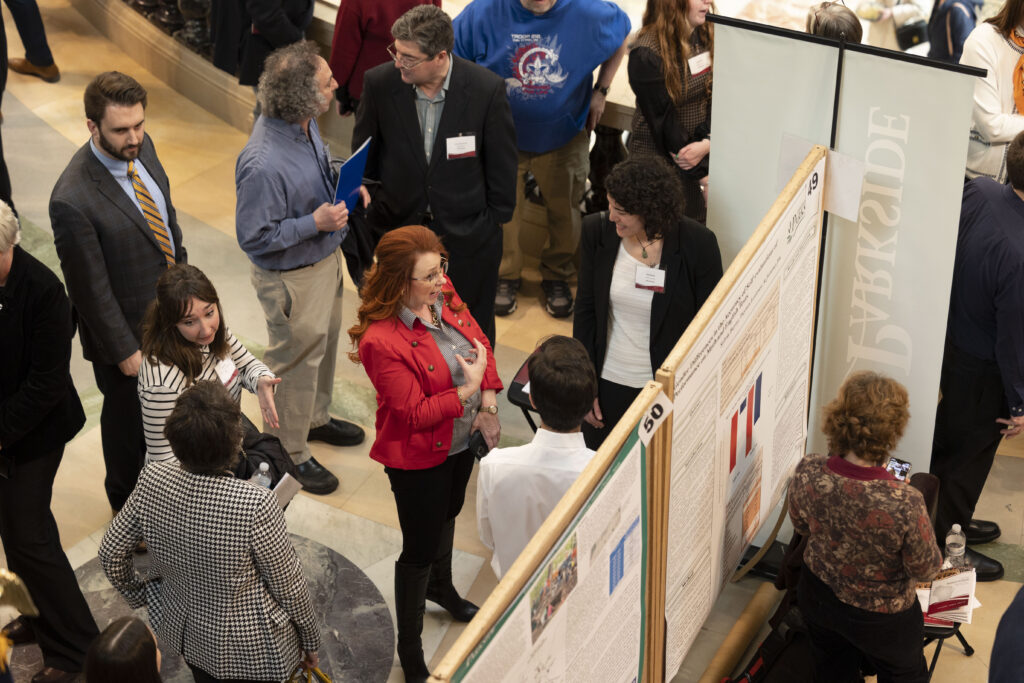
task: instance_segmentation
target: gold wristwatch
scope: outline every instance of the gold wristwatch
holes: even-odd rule
[[[498,409],[497,405],[492,405],[488,406],[480,406],[480,412],[488,413],[492,415],[498,415]]]

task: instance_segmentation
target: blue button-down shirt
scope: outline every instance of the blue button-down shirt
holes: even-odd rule
[[[321,139],[315,119],[310,121],[308,138],[300,125],[262,116],[256,120],[253,131],[236,164],[236,234],[239,244],[255,265],[268,270],[288,270],[317,263],[335,251],[347,233],[348,226],[334,233],[318,232],[312,213],[324,203],[333,203],[335,187],[328,149]]]
[[[128,178],[127,171],[128,162],[112,159],[97,148],[92,140],[90,140],[90,148],[94,155],[107,169],[132,202],[142,214],[142,209],[130,179]],[[171,232],[168,220],[168,214],[166,201],[155,179],[150,175],[140,159],[136,158],[134,162],[135,169],[150,195],[155,201],[169,236]],[[172,255],[175,251],[174,241],[172,237],[171,244]]]

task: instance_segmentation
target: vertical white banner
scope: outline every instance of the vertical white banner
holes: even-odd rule
[[[814,143],[829,146],[838,51],[832,46],[786,38],[716,23],[708,218],[707,224],[716,234],[726,269],[752,234],[795,169],[795,164],[779,175],[784,135],[806,140],[808,144],[792,156],[798,164]]]
[[[904,384],[909,391],[911,420],[896,455],[913,463],[913,471],[928,471],[962,191],[974,77],[950,71],[873,55],[846,51],[844,65],[836,150],[864,162],[865,170],[857,222],[829,216],[811,405],[810,450],[825,452],[826,445],[819,429],[820,407],[833,398],[847,374],[868,368],[889,375]]]

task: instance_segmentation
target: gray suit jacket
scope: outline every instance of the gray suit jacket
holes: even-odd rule
[[[119,363],[139,349],[141,322],[148,304],[155,298],[155,282],[167,268],[165,258],[149,226],[136,206],[86,143],[75,154],[55,185],[50,201],[49,210],[54,239],[69,294],[80,329],[84,357],[94,362],[111,365]],[[188,260],[170,195],[168,178],[158,159],[151,138],[146,135],[138,157],[157,183],[165,198],[168,214],[168,226],[179,264]]]

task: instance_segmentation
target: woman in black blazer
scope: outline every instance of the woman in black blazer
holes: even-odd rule
[[[70,374],[71,339],[74,333],[70,305],[61,281],[44,265],[16,244],[20,235],[17,220],[8,205],[0,202],[0,537],[10,570],[21,576],[40,611],[38,618],[19,618],[4,628],[14,642],[37,641],[42,651],[44,667],[31,681],[35,682],[72,681],[82,669],[87,649],[99,632],[61,545],[58,530],[50,509],[53,482],[66,445],[84,425],[85,416]]]
[[[666,161],[654,156],[627,160],[613,168],[606,180],[610,211],[588,216],[583,221],[580,270],[573,334],[587,349],[599,377],[598,399],[583,428],[588,447],[596,449],[673,348],[722,275],[721,255],[714,233],[685,215],[682,188],[677,175]]]

